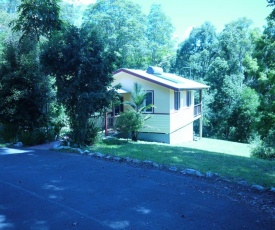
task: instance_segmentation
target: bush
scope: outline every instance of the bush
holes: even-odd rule
[[[41,144],[45,143],[45,142],[53,140],[54,134],[53,130],[51,129],[47,130],[46,128],[40,128],[32,131],[24,130],[23,130],[19,133],[18,138],[25,146],[29,146]]]
[[[11,142],[16,142],[17,137],[17,133],[18,129],[17,126],[9,124],[2,124],[4,125],[0,125],[0,137],[1,141],[11,143],[9,142],[13,143]]]
[[[252,156],[259,158],[266,159],[275,159],[275,130],[273,129],[271,129],[266,137],[262,140],[259,137],[255,138],[253,142],[252,143],[253,146],[252,151]]]
[[[141,113],[134,110],[130,110],[123,113],[117,118],[115,128],[120,132],[127,133],[127,132],[132,134],[132,139],[133,141],[137,141],[138,137],[138,134],[144,126],[144,125],[146,118],[147,117],[144,118]]]
[[[93,145],[100,140],[101,135],[100,134],[101,129],[98,125],[97,127],[95,120],[94,122],[94,119],[90,119],[89,122],[88,128],[86,133],[85,142],[86,145]]]

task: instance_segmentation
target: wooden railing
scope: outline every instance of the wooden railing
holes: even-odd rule
[[[102,122],[102,127],[104,131],[105,129],[105,134],[106,136],[115,131],[115,126],[116,120],[118,116],[117,114],[117,116],[113,116],[103,117]]]
[[[196,117],[202,114],[200,113],[202,112],[201,109],[202,108],[201,104],[198,104],[194,106],[194,117]]]
[[[108,117],[108,128],[114,128],[115,126],[116,118],[119,116],[113,116],[115,117],[111,116],[113,117]]]

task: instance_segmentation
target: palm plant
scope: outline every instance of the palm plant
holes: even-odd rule
[[[124,102],[124,104],[129,105],[128,110],[120,115],[117,120],[116,123],[116,127],[119,131],[124,132],[131,132],[131,137],[133,141],[137,141],[138,137],[138,133],[145,127],[145,121],[152,117],[148,114],[144,115],[144,112],[148,109],[154,107],[152,104],[146,105],[146,91],[143,90],[141,85],[135,82],[131,96],[132,98],[132,102],[128,101]]]

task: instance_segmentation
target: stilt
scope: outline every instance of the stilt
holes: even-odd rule
[[[203,110],[202,95],[202,90],[200,90],[200,114],[201,112],[200,116],[201,114],[200,121],[200,140],[202,138],[203,132]]]
[[[202,133],[203,123],[203,117],[201,113],[200,122],[200,140],[202,137],[202,135],[203,131]]]
[[[105,132],[105,136],[108,136],[108,118],[107,111],[104,116],[104,120]]]

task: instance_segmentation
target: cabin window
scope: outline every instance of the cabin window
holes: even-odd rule
[[[146,97],[144,102],[144,106],[153,105],[154,103],[153,99],[154,97],[154,91],[146,91]],[[151,108],[148,108],[144,111],[147,113],[152,113],[154,112],[153,107],[149,107]]]
[[[180,108],[180,92],[179,91],[175,91],[174,94],[174,108],[175,110],[179,110]]]
[[[190,107],[192,103],[191,101],[192,95],[191,96],[191,91],[187,91],[186,96],[186,103],[187,107]]]

